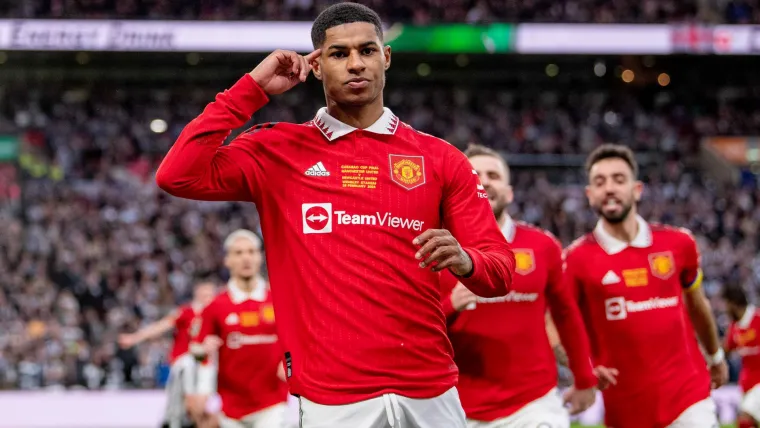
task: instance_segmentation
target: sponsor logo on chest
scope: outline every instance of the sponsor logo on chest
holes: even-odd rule
[[[302,204],[303,234],[313,234],[332,233],[335,226],[356,226],[385,227],[393,229],[405,229],[419,232],[423,230],[424,221],[408,218],[400,217],[388,212],[376,212],[372,214],[362,213],[354,213],[344,210],[338,210],[334,209],[332,203],[311,203],[307,204]]]
[[[609,298],[604,301],[606,319],[612,321],[625,319],[632,313],[645,312],[677,307],[679,303],[679,296],[672,297],[655,297],[645,300],[636,301],[627,299],[624,297],[619,297]]]

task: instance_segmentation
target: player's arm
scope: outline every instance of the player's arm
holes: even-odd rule
[[[162,336],[168,332],[175,328],[176,322],[179,315],[179,312],[175,310],[161,319],[146,326],[131,334],[123,334],[119,336],[119,345],[123,348],[127,349],[137,345],[145,341],[152,340]]]
[[[551,346],[554,352],[555,358],[558,364],[565,366],[569,366],[568,356],[561,342],[558,330],[551,316],[550,312],[547,311],[545,318],[545,330]]]
[[[469,290],[460,283],[456,277],[448,271],[442,271],[439,276],[440,281],[441,303],[443,311],[449,323],[454,321],[458,313],[477,301],[477,297]]]
[[[301,81],[305,81],[311,69],[307,58],[290,51],[275,51],[229,89],[217,95],[215,101],[209,104],[202,113],[185,127],[177,140],[161,163],[156,174],[156,180],[159,187],[168,193],[178,197],[200,200],[224,200],[251,201],[259,188],[264,186],[261,159],[257,152],[260,147],[256,142],[266,142],[266,133],[245,133],[226,146],[222,145],[233,130],[241,127],[261,108],[269,101],[269,94],[282,93]],[[316,56],[314,51],[309,57],[310,62]]]
[[[684,252],[684,268],[681,273],[680,279],[683,289],[683,299],[690,319],[700,342],[705,349],[712,379],[713,387],[718,387],[727,382],[728,375],[724,351],[721,346],[717,327],[709,301],[706,296],[702,287],[703,274],[700,265],[700,256],[694,239],[690,236]]]
[[[549,267],[548,280],[546,291],[548,305],[562,344],[567,352],[568,362],[575,380],[575,388],[581,390],[591,388],[597,385],[597,378],[594,374],[591,359],[590,344],[581,315],[571,288],[567,286],[564,280],[562,253],[559,243],[554,240],[544,254]]]
[[[417,254],[417,258],[422,260],[421,267],[433,266],[434,271],[448,269],[457,276],[460,282],[478,296],[487,297],[495,297],[505,295],[511,286],[515,263],[514,254],[498,226],[484,192],[478,190],[479,181],[468,159],[455,146],[447,147],[443,161],[444,180],[443,199],[441,208],[444,226],[447,230],[429,229],[415,239],[415,243],[421,247]]]

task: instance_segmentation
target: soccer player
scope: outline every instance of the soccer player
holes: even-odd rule
[[[506,209],[513,199],[508,166],[500,154],[484,146],[471,145],[465,152],[480,179],[502,232],[513,248],[516,264],[512,289],[505,297],[479,298],[449,275],[444,275],[443,308],[450,321],[448,332],[454,349],[455,361],[460,371],[458,389],[470,428],[496,428],[527,427],[570,428],[570,417],[557,390],[558,378],[556,360],[547,334],[546,315],[548,305],[568,355],[575,382],[564,398],[573,415],[586,409],[595,402],[597,380],[591,364],[589,343],[583,327],[583,322],[571,290],[565,288],[562,279],[562,247],[550,233],[511,218]]]
[[[192,352],[197,356],[207,356],[215,350],[217,368],[207,358],[199,378],[199,393],[210,395],[214,390],[214,376],[217,376],[216,389],[221,399],[222,413],[219,418],[219,428],[283,428],[288,392],[283,373],[281,352],[275,325],[275,315],[267,282],[260,275],[262,260],[261,241],[253,232],[241,229],[230,234],[224,243],[225,257],[224,262],[230,273],[227,292],[219,294],[203,311],[199,334],[193,339]]]
[[[127,349],[146,341],[158,338],[174,329],[174,337],[173,344],[169,357],[171,369],[166,388],[167,394],[166,425],[172,428],[188,424],[188,416],[197,422],[202,415],[203,400],[200,400],[195,391],[195,378],[197,370],[196,360],[188,353],[194,324],[198,326],[194,321],[204,308],[213,300],[215,293],[215,285],[210,282],[199,282],[194,286],[192,303],[181,306],[160,320],[150,324],[133,333],[119,335],[119,344],[122,348]]]
[[[742,366],[739,380],[739,384],[744,394],[740,407],[740,414],[737,421],[739,428],[756,428],[760,419],[760,335],[760,313],[756,312],[756,307],[748,302],[747,296],[742,288],[736,285],[730,285],[724,288],[722,296],[729,314],[733,321],[730,326],[725,336],[724,348],[726,353],[736,351],[742,356]]]
[[[590,204],[601,216],[593,232],[580,238],[566,250],[565,262],[568,287],[574,288],[590,335],[594,364],[619,370],[617,385],[603,391],[607,425],[616,428],[666,427],[711,428],[717,426],[716,407],[710,396],[710,386],[719,387],[727,381],[727,368],[709,303],[701,287],[702,275],[696,243],[688,230],[648,223],[637,214],[637,205],[641,198],[643,185],[637,178],[638,167],[632,150],[620,145],[601,145],[588,156],[586,167],[589,182],[585,190]],[[695,332],[708,355],[706,364],[695,338]]]
[[[382,104],[385,73],[391,63],[391,48],[383,45],[383,28],[375,11],[355,3],[340,3],[323,10],[312,26],[312,41],[316,50],[304,57],[289,51],[275,51],[212,103],[186,127],[157,170],[158,186],[175,196],[203,200],[253,201],[259,209],[272,289],[291,392],[299,397],[303,428],[360,428],[404,424],[409,427],[464,428],[465,418],[455,387],[458,375],[441,308],[438,272],[447,268],[467,287],[484,298],[505,295],[511,282],[515,259],[493,216],[489,204],[466,157],[450,143],[410,128]],[[222,145],[232,129],[240,127],[273,96],[284,92],[306,79],[310,72],[323,83],[327,107],[319,110],[313,120],[303,124],[269,123],[252,127],[226,146]]]

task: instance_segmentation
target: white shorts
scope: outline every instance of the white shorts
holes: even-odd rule
[[[360,402],[344,405],[324,405],[318,404],[301,397],[300,400],[301,428],[466,428],[465,415],[456,388],[452,388],[440,396],[428,399],[413,399],[394,394],[385,394],[381,396]]]
[[[167,402],[166,400],[165,420],[170,427],[176,427],[180,426],[188,421],[187,410],[185,404],[185,399],[186,395],[194,393],[196,388],[198,369],[198,363],[189,353],[177,358],[170,368],[169,377],[166,386]]]
[[[749,415],[757,421],[760,421],[760,384],[753,387],[748,391],[744,394],[743,398],[739,407],[741,411]]]
[[[521,428],[525,427],[536,428],[570,428],[570,417],[568,412],[564,405],[556,387],[547,394],[522,407],[516,412],[508,417],[499,419],[489,422],[483,422],[468,419],[467,428]]]
[[[285,414],[287,406],[284,402],[261,410],[252,414],[246,416],[239,420],[228,418],[222,414],[219,418],[219,428],[284,428],[285,424]]]
[[[720,426],[717,417],[717,408],[715,403],[711,397],[707,398],[694,404],[685,410],[668,428],[719,428]]]

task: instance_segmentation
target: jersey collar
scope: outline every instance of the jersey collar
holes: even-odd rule
[[[652,245],[652,237],[651,230],[647,222],[641,217],[637,215],[636,218],[638,225],[638,233],[630,243],[619,240],[611,235],[603,228],[601,219],[599,220],[593,232],[596,240],[605,251],[611,255],[619,253],[628,247],[642,248],[646,248]]]
[[[357,129],[338,120],[330,115],[327,111],[326,107],[322,107],[317,113],[312,122],[330,142],[342,136],[349,134]],[[384,112],[379,119],[365,130],[377,134],[394,135],[397,129],[399,124],[399,118],[393,114],[390,109],[384,107]]]
[[[262,302],[266,300],[268,288],[266,282],[263,278],[259,277],[256,282],[255,288],[249,292],[245,292],[238,287],[232,279],[228,282],[228,289],[231,300],[235,304],[239,304],[249,300],[260,302]]]
[[[737,326],[742,329],[748,328],[752,321],[754,317],[756,309],[754,305],[748,305],[742,318],[737,322]]]
[[[516,225],[514,221],[511,217],[507,214],[505,222],[501,229],[502,233],[510,245],[514,240],[516,233]]]

